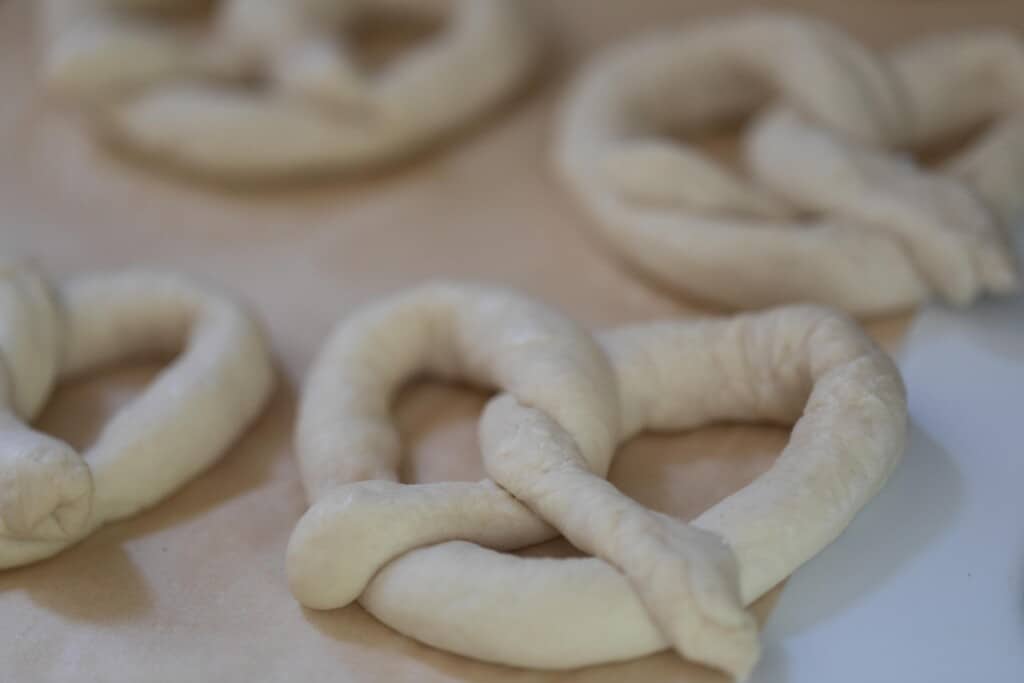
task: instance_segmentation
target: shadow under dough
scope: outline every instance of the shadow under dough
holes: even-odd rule
[[[962,477],[950,455],[924,432],[911,422],[908,448],[902,461],[880,493],[860,513],[839,539],[798,570],[770,619],[773,632],[780,639],[799,633],[847,609],[863,596],[882,584],[954,522],[960,510],[963,493]]]
[[[728,678],[722,673],[682,659],[674,651],[664,651],[637,659],[569,670],[530,670],[478,661],[431,647],[399,634],[380,622],[358,605],[352,605],[341,609],[322,612],[302,608],[304,618],[323,635],[339,643],[361,649],[386,650],[391,658],[413,660],[442,674],[445,680],[473,683],[571,683],[617,683],[635,680],[647,683],[727,683]]]
[[[68,551],[69,557],[61,561],[42,561],[22,567],[0,572],[0,591],[23,589],[34,604],[43,609],[54,612],[71,621],[100,625],[133,620],[151,611],[154,603],[153,594],[138,567],[125,550],[121,538],[115,533],[106,533],[102,529],[90,537],[90,541]]]

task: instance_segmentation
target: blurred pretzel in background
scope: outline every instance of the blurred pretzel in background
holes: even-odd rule
[[[1006,225],[1021,207],[1024,185],[1024,42],[1008,32],[991,30],[917,40],[889,55],[877,54],[825,21],[783,13],[756,13],[702,21],[677,30],[662,30],[615,47],[589,64],[571,88],[561,115],[555,156],[560,176],[591,217],[610,247],[631,265],[673,289],[720,306],[741,310],[803,300],[829,304],[863,316],[897,312],[936,296],[956,305],[967,305],[983,294],[1011,293],[1019,283]],[[750,116],[742,135],[742,162],[750,177],[742,177],[671,134],[690,135]],[[987,130],[935,171],[921,167],[906,155],[987,125]]]
[[[43,85],[50,91],[85,106],[104,135],[127,148],[186,171],[233,180],[273,179],[324,171],[363,170],[415,153],[477,117],[508,95],[528,77],[541,52],[541,35],[524,5],[514,0],[218,0],[45,0]],[[435,36],[375,70],[361,63],[352,33],[368,17],[386,22],[403,18],[442,20],[443,26]]]

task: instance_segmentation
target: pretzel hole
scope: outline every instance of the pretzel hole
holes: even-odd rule
[[[957,156],[976,143],[989,127],[992,122],[986,121],[958,131],[941,139],[932,142],[911,152],[920,166],[931,168],[940,168]]]
[[[210,28],[221,0],[180,0],[176,2],[169,2],[165,0],[135,1],[117,0],[111,3],[112,9],[123,19],[140,22],[151,22],[165,28],[169,28],[181,33],[182,37],[196,36]]]
[[[214,83],[221,89],[228,93],[236,93],[260,96],[269,94],[273,85],[268,74],[261,70],[253,70],[245,73],[239,73],[225,76],[206,75],[198,79],[208,83]]]
[[[400,471],[400,479],[406,483],[421,483],[451,481],[477,481],[487,476],[484,471],[477,436],[477,423],[490,394],[467,385],[424,380],[413,382],[401,391],[394,407],[394,414],[402,442],[405,446]]]
[[[421,46],[429,42],[442,32],[446,19],[443,15],[391,10],[385,8],[362,12],[355,16],[345,31],[351,53],[357,65],[368,71],[378,71],[388,67]]]
[[[755,116],[769,101],[773,93],[754,76],[739,69],[711,68],[705,72],[682,74],[667,87],[644,82],[621,104],[625,109],[624,114],[630,112],[640,130],[646,130],[656,137],[681,145],[696,148],[735,174],[746,177],[743,159],[742,139],[744,132]],[[700,98],[694,98],[691,93],[702,93]]]
[[[88,448],[94,444],[105,426],[117,412],[141,394],[166,364],[155,359],[148,359],[134,364],[89,373],[81,377],[62,382],[58,385],[35,425],[40,430],[66,442],[81,454],[86,455]]]
[[[751,120],[751,116],[737,116],[711,122],[699,128],[690,130],[680,127],[674,127],[667,129],[663,136],[678,144],[693,146],[723,167],[741,177],[748,177],[744,167],[742,139],[744,130]]]

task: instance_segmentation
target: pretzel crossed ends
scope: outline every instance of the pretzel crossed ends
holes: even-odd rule
[[[286,562],[292,592],[303,605],[321,610],[358,602],[385,623],[423,642],[477,659],[535,668],[567,668],[636,657],[670,647],[686,658],[717,667],[742,680],[759,656],[757,625],[746,607],[832,541],[879,489],[903,452],[907,430],[904,386],[891,360],[847,316],[821,307],[795,306],[723,319],[655,323],[618,328],[594,337],[563,314],[514,292],[481,286],[440,282],[368,306],[338,325],[315,361],[302,393],[296,436],[302,478],[311,504],[290,538]],[[618,491],[605,478],[618,445],[643,430],[681,430],[723,420],[756,420],[794,426],[790,441],[770,471],[688,523],[648,510]],[[478,430],[488,480],[407,485],[397,481],[401,443],[389,411],[392,400],[404,382],[421,373],[499,390],[483,412]],[[539,560],[506,553],[561,534],[592,558]]]
[[[105,523],[129,517],[159,502],[215,462],[261,411],[274,385],[274,374],[262,332],[238,304],[225,295],[174,273],[137,270],[80,277],[54,287],[28,262],[0,264],[0,569],[22,565],[50,556],[79,541]],[[181,353],[136,399],[118,411],[83,455],[65,442],[35,430],[26,424],[38,415],[59,380],[132,359]]]

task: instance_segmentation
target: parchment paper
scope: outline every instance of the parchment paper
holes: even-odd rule
[[[364,301],[436,277],[476,279],[512,285],[555,304],[595,329],[631,321],[694,314],[695,309],[629,273],[594,239],[583,216],[554,181],[548,160],[552,115],[568,72],[591,51],[636,31],[741,6],[735,2],[536,2],[549,17],[556,49],[539,82],[497,114],[422,158],[372,178],[321,182],[311,189],[225,191],[148,169],[94,146],[73,117],[47,106],[34,92],[32,71],[37,58],[27,1],[0,0],[0,235],[6,244],[33,255],[55,276],[142,263],[175,267],[224,283],[247,298],[266,322],[281,365],[282,385],[262,420],[212,469],[156,508],[131,520],[111,525],[51,560],[0,574],[0,681],[357,681],[720,681],[722,677],[665,653],[631,662],[560,673],[526,671],[475,662],[420,645],[383,626],[357,606],[330,612],[305,611],[288,593],[283,568],[285,541],[305,506],[290,445],[297,390],[312,357],[336,320]],[[753,426],[719,426],[684,435],[641,437],[622,449],[610,476],[622,490],[653,507],[688,519],[765,470],[786,440],[785,430]],[[407,482],[481,477],[474,422],[486,396],[465,389],[422,384],[405,393],[396,410],[408,445]],[[1023,7],[1017,2],[904,2],[795,2],[784,6],[817,9],[878,45],[934,29],[996,23],[1024,25]],[[152,376],[154,367],[121,369],[61,387],[41,419],[40,426],[82,447],[94,437],[106,417]],[[889,344],[897,343],[907,317],[872,322],[870,329]],[[555,544],[536,552],[572,552]],[[771,594],[757,608],[767,614]]]

